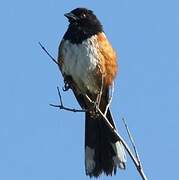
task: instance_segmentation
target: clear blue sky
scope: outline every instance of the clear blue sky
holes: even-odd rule
[[[125,117],[136,141],[145,171],[150,180],[178,179],[179,145],[179,66],[179,0],[156,0],[145,1],[141,0],[99,1],[91,0],[86,1],[78,0],[74,1],[56,0],[45,1],[41,0],[26,1],[20,0],[13,1],[7,0],[0,3],[0,88],[0,180],[47,180],[90,179],[85,176],[84,165],[84,115],[82,114],[59,111],[50,107],[48,103],[58,103],[58,98],[56,90],[56,85],[63,86],[63,81],[58,69],[42,51],[38,45],[38,41],[42,42],[56,58],[59,41],[65,32],[68,23],[63,14],[76,7],[83,6],[93,9],[103,24],[107,35],[117,52],[119,57],[120,72],[117,77],[112,109],[118,128],[125,138],[126,134],[121,119]],[[127,171],[118,171],[116,176],[112,178],[101,177],[100,179],[127,180],[136,180],[140,179],[130,159],[128,158]],[[67,92],[62,95],[67,106],[78,107],[78,106],[71,92]]]

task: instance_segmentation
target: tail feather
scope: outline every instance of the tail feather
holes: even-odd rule
[[[102,117],[94,115],[93,113],[87,112],[86,111],[85,124],[85,166],[86,174],[92,177],[92,176],[97,177],[101,174],[104,173],[107,175],[111,175],[116,173],[117,167],[122,168],[120,169],[125,169],[126,157],[123,145],[122,144],[113,134],[107,126],[102,118]],[[78,91],[79,92],[76,88],[76,87],[73,82],[73,84],[72,88],[75,96],[79,103],[81,107],[87,109],[91,107],[91,103],[88,102],[83,94],[79,94]],[[100,103],[100,109],[103,113],[104,112],[108,102],[109,96],[109,89],[107,88],[103,88],[103,92]],[[114,128],[115,128],[115,126],[110,110],[108,110],[106,115],[109,121]],[[94,102],[96,99],[96,95],[94,94],[87,93],[87,94]]]
[[[97,116],[99,117],[92,116],[88,111],[86,114],[85,135],[85,164],[86,174],[92,177],[92,176],[97,177],[103,172],[107,175],[111,175],[116,173],[117,166],[118,167],[122,169],[125,169],[126,156],[125,153],[124,148],[121,142],[117,140],[117,139],[110,130],[107,126],[102,118],[102,117]],[[115,127],[115,125],[110,112],[108,109],[107,116],[107,117],[111,124]]]

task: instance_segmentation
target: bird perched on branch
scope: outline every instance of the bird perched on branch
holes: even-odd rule
[[[64,78],[64,82],[72,89],[77,100],[83,109],[90,109],[91,105],[85,98],[86,95],[97,104],[100,110],[104,113],[106,112],[106,116],[113,127],[116,128],[110,111],[111,110],[107,109],[109,101],[109,89],[113,82],[117,72],[116,54],[108,40],[103,30],[101,23],[92,11],[85,8],[77,8],[64,15],[68,18],[69,24],[68,28],[59,46],[58,59],[58,64]],[[109,175],[115,174],[117,167],[125,170],[126,157],[123,145],[114,135],[106,125],[102,117],[97,114],[95,110],[85,112],[85,165],[86,175],[97,177],[102,173]]]

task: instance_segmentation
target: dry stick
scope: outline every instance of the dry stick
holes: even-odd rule
[[[103,87],[104,81],[104,77],[102,73],[101,82],[101,86],[99,94],[97,96],[97,106],[100,106],[101,99],[103,91],[103,89],[104,85]]]
[[[54,60],[56,59],[54,58],[53,57],[46,49],[40,42],[38,43],[40,46],[51,59],[55,64],[59,65],[58,61]]]
[[[113,96],[114,90],[114,83],[113,81],[111,88],[112,88],[111,91],[111,96],[110,96],[108,104],[107,103],[106,109],[104,115],[106,116],[108,110],[111,104]]]
[[[140,159],[136,146],[133,138],[127,124],[124,118],[122,118],[124,124],[127,131],[127,133],[131,142],[132,146],[134,150],[135,155],[139,165],[139,168],[143,168],[142,167]]]
[[[129,147],[123,138],[118,134],[116,130],[111,124],[107,118],[101,111],[97,106],[96,108],[101,116],[103,117],[104,121],[109,128],[114,134],[121,142],[131,158],[137,170],[142,178],[142,180],[147,180],[147,178],[145,174],[141,165],[141,162],[136,159]],[[52,57],[40,42],[39,43],[39,44],[41,47],[52,60],[52,61],[56,63],[55,64],[59,65],[57,61]],[[60,98],[60,101],[62,106],[56,105],[54,105],[50,104],[54,107],[63,107],[63,105],[61,95],[59,89],[58,90],[58,94]],[[94,102],[86,95],[85,94],[86,99],[92,104],[94,104]],[[72,111],[75,112],[75,110],[74,109],[66,108],[61,108],[65,110],[71,109],[68,111]],[[78,112],[77,110],[76,112]],[[81,110],[80,112],[82,112]]]

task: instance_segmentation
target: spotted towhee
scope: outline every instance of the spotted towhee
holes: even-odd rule
[[[76,8],[69,13],[65,14],[69,22],[69,26],[59,46],[58,61],[60,70],[61,70],[65,82],[73,82],[73,87],[72,89],[77,100],[82,108],[89,109],[91,106],[84,96],[87,95],[94,101],[99,97],[100,92],[102,92],[99,103],[98,104],[100,109],[104,114],[109,101],[109,89],[112,84],[117,72],[116,54],[108,40],[103,30],[101,23],[91,10],[84,8]],[[85,163],[86,175],[97,177],[103,172],[107,175],[115,174],[117,167],[125,170],[126,157],[124,148],[121,142],[117,140],[105,123],[101,116],[96,115],[88,110],[85,114]],[[106,115],[108,119],[115,129],[115,125],[110,111],[108,108]]]

